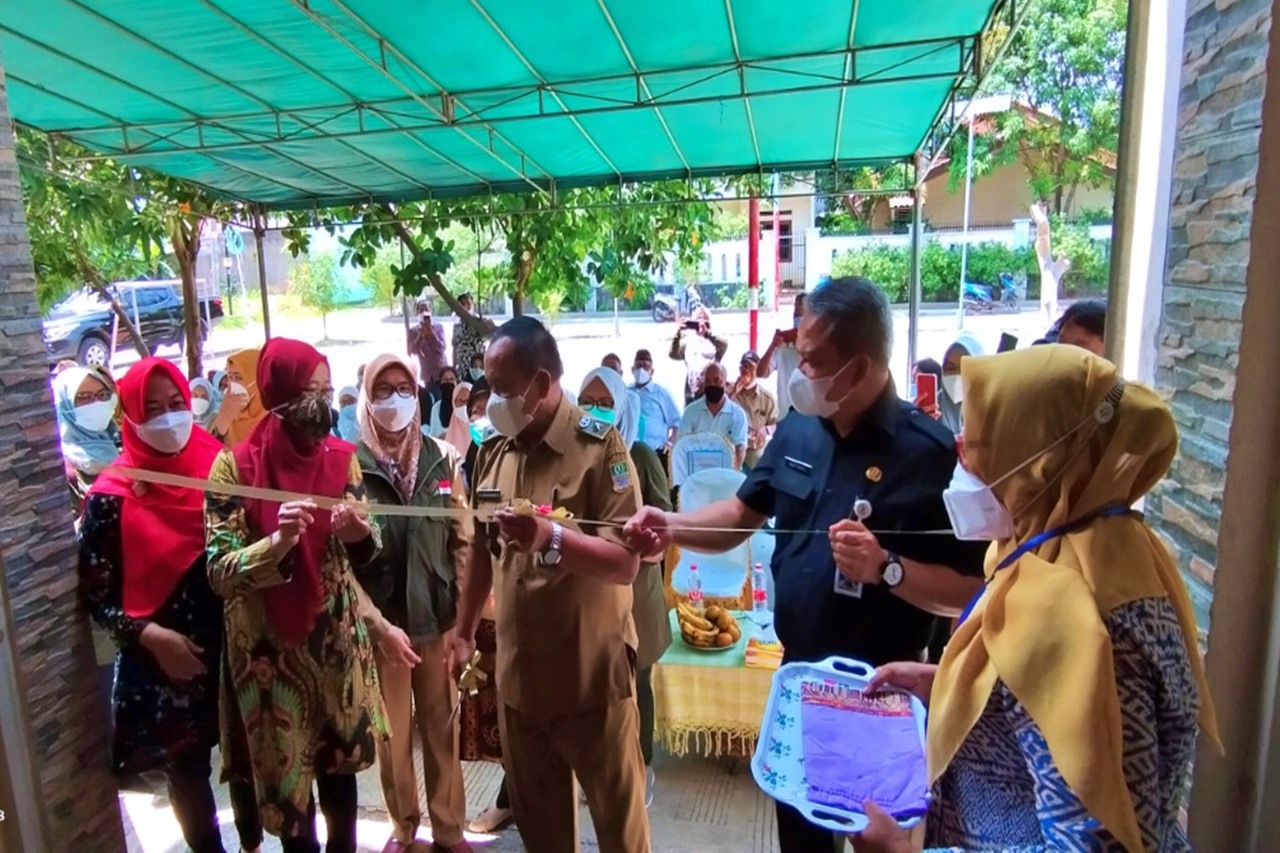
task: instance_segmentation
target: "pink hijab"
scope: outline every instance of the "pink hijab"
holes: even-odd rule
[[[451,419],[444,439],[462,454],[466,454],[472,441],[469,421],[465,413],[465,408],[461,416],[458,411],[459,407],[463,405],[459,400],[464,391],[469,397],[472,387],[471,383],[459,383],[455,389],[451,403]]]

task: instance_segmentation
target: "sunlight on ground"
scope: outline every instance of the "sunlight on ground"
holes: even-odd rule
[[[185,849],[179,825],[166,800],[157,798],[152,794],[122,792],[119,798],[126,821],[131,824],[137,839],[137,846],[131,846],[130,853],[171,853]],[[390,835],[390,825],[384,820],[360,819],[357,825],[357,840],[361,851],[381,851]],[[496,841],[496,835],[467,833],[467,840],[478,847]],[[229,827],[234,823],[231,809],[227,808],[217,812],[220,826]],[[429,846],[431,842],[429,828],[419,829],[418,840]],[[325,823],[321,816],[318,820],[318,834],[322,843],[326,840]],[[264,851],[280,849],[277,841],[269,837],[263,847]]]

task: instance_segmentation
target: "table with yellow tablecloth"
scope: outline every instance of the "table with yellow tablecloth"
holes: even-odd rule
[[[685,755],[691,750],[708,757],[726,755],[749,756],[758,737],[774,670],[745,666],[746,641],[760,633],[761,628],[751,621],[748,614],[735,611],[742,633],[740,640],[728,649],[715,651],[694,649],[681,642],[676,612],[672,609],[670,616],[674,640],[671,646],[653,668],[652,682],[655,698],[655,733],[670,754]]]

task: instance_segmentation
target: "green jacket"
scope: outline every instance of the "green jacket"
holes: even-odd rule
[[[375,516],[382,534],[383,550],[371,564],[357,571],[358,580],[387,620],[404,630],[415,645],[434,639],[452,628],[456,621],[459,569],[471,559],[471,529],[464,518],[451,519],[391,516]],[[461,457],[451,445],[423,436],[414,498],[409,505],[421,507],[465,509],[468,505],[462,474]],[[356,451],[370,501],[399,506],[406,503],[363,441]]]

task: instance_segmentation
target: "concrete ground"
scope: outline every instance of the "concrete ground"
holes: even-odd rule
[[[710,853],[727,850],[736,853],[769,853],[776,850],[773,802],[758,790],[745,761],[717,760],[691,756],[679,758],[660,753],[655,757],[656,789],[650,815],[653,850],[665,853]],[[129,853],[181,853],[186,850],[176,822],[164,796],[127,792],[119,795]],[[359,775],[361,814],[358,836],[361,851],[380,852],[390,834],[376,768]],[[493,802],[502,775],[498,764],[464,763],[468,818],[473,817]],[[519,851],[524,849],[514,826],[494,836],[468,836],[478,851]],[[226,786],[215,787],[225,850],[236,853],[239,842],[234,828]],[[586,806],[580,808],[582,851],[598,851]],[[424,827],[419,834],[421,853],[429,851],[430,830]],[[278,840],[269,837],[262,847],[263,853],[280,851]]]

